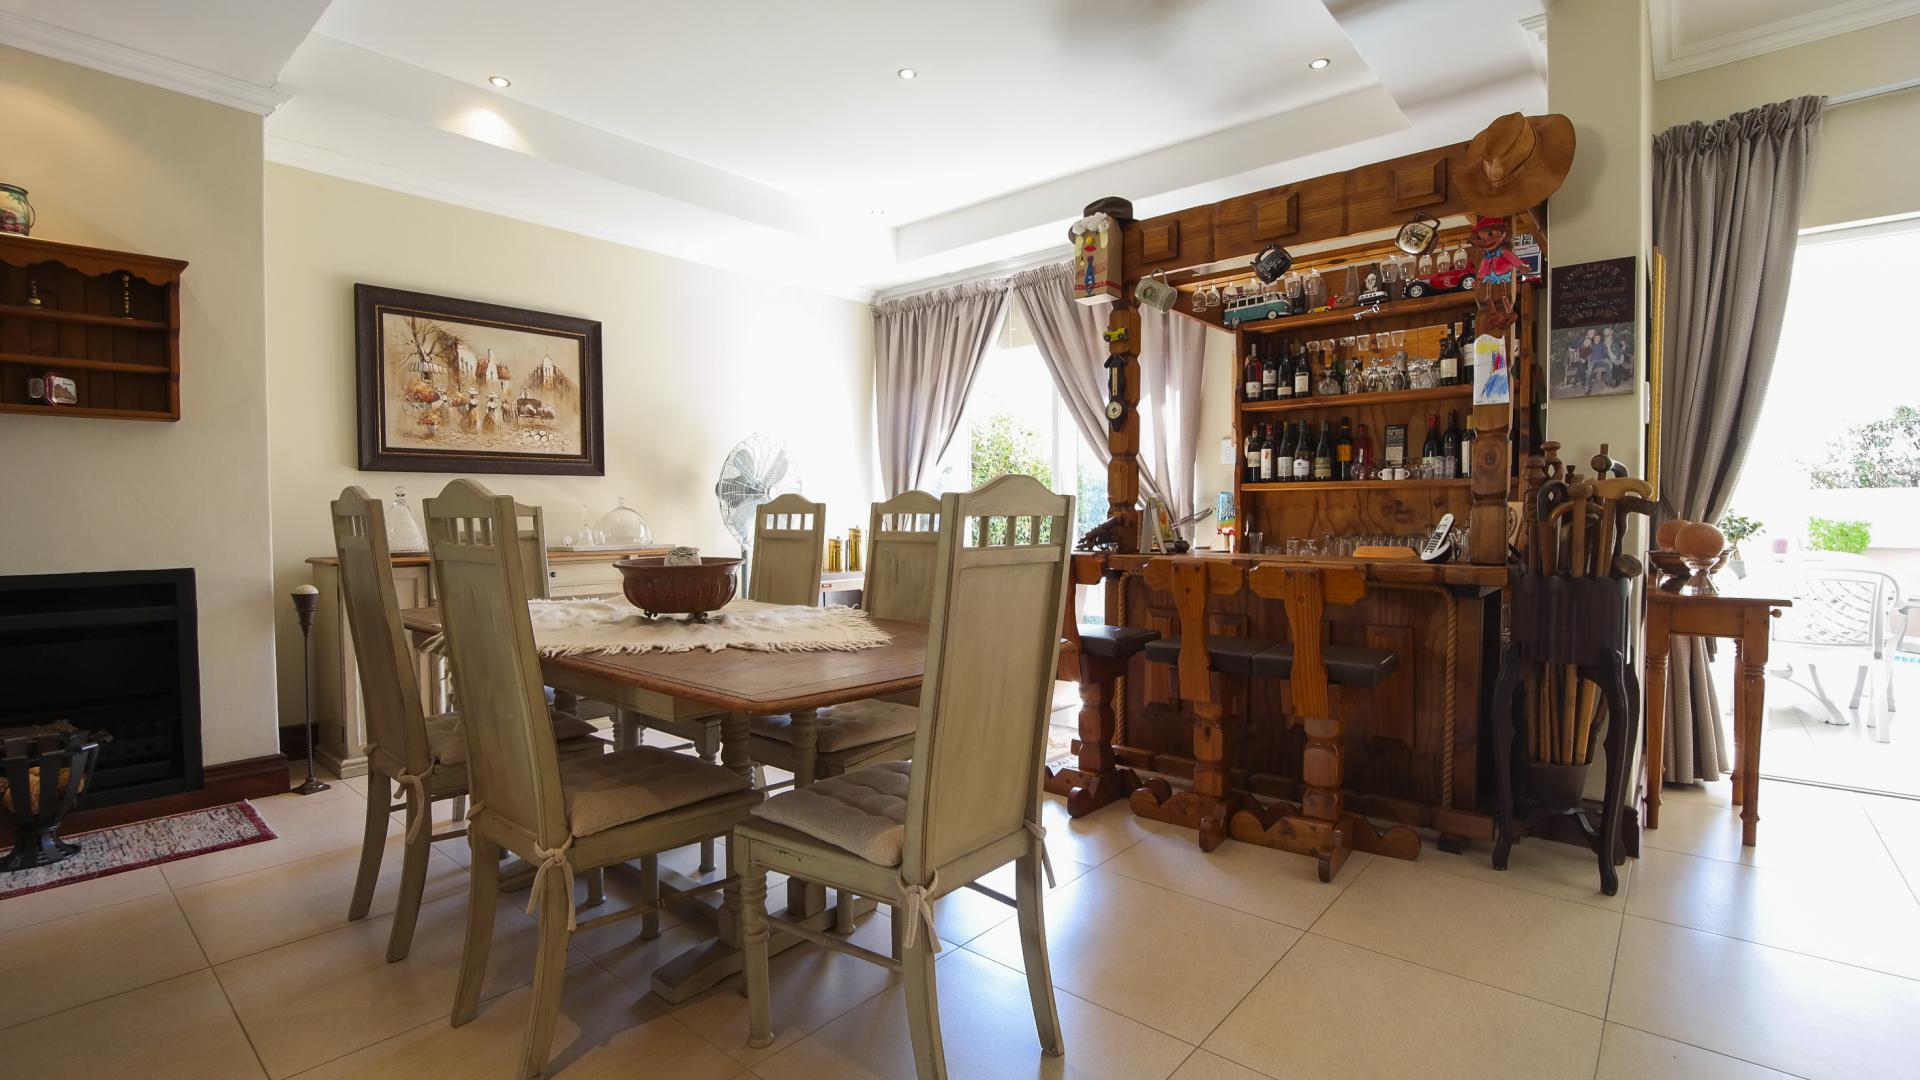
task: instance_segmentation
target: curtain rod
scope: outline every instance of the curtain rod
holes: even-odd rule
[[[1844,94],[1829,96],[1826,103],[1828,108],[1837,107],[1913,90],[1920,89],[1920,78],[1913,78],[1883,86]]]

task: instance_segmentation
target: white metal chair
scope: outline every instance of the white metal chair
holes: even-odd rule
[[[1875,715],[1870,701],[1869,720],[1875,724],[1877,741],[1889,742],[1894,710],[1893,663],[1900,644],[1904,619],[1902,593],[1896,579],[1867,560],[1805,565],[1788,580],[1793,606],[1784,610],[1772,629],[1772,675],[1810,692],[1827,711],[1829,723],[1845,726],[1849,721],[1825,690],[1817,671],[1820,664],[1838,664],[1857,668],[1851,707],[1856,711],[1876,669],[1885,692],[1884,707]],[[1807,682],[1803,683],[1798,676],[1805,670]]]
[[[894,905],[901,959],[880,955],[833,936],[782,922],[781,930],[904,973],[917,1077],[940,1080],[946,1075],[937,1008],[933,902],[1011,860],[1016,861],[1016,903],[1031,1001],[1041,1048],[1053,1056],[1064,1052],[1049,970],[1040,885],[1044,856],[1039,801],[1041,772],[1073,533],[1073,497],[1054,495],[1030,477],[1006,475],[973,492],[943,497],[926,667],[912,761],[871,765],[771,798],[733,831],[728,855],[741,880],[745,978],[749,1002],[749,1045],[765,1048],[772,1040],[765,874],[775,870]]]
[[[457,480],[425,505],[430,550],[441,587],[441,611],[452,674],[463,705],[473,797],[467,832],[472,849],[469,918],[451,1021],[462,1026],[476,1016],[492,937],[502,848],[537,866],[531,903],[538,908],[539,936],[527,1032],[518,1076],[537,1077],[544,1071],[555,1029],[570,934],[636,915],[645,919],[643,936],[658,935],[657,854],[724,833],[762,799],[741,772],[657,748],[637,747],[583,761],[561,762],[545,715],[544,688],[527,605],[529,593],[524,567],[501,538],[514,530],[512,499],[495,496],[473,481]],[[575,917],[574,874],[640,859],[647,891],[636,907],[581,922]],[[682,897],[723,888],[725,879],[680,892]]]

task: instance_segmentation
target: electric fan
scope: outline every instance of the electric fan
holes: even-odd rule
[[[754,519],[757,508],[782,494],[801,491],[800,471],[783,444],[765,434],[755,433],[735,445],[726,455],[714,490],[723,520],[745,553],[750,550],[754,533]]]

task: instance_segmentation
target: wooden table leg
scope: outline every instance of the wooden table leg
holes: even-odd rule
[[[1762,608],[1746,612],[1741,635],[1734,643],[1737,672],[1735,708],[1738,726],[1743,730],[1742,744],[1739,748],[1741,763],[1743,845],[1752,846],[1756,844],[1759,814],[1757,809],[1762,738],[1766,717],[1764,699],[1764,673],[1768,656],[1770,611]]]
[[[1648,604],[1645,628],[1645,674],[1643,704],[1646,733],[1646,760],[1645,827],[1652,830],[1658,827],[1664,768],[1664,754],[1668,661],[1671,640],[1668,617],[1664,605]]]
[[[809,786],[816,781],[817,723],[817,710],[803,709],[791,712],[792,748],[796,765],[794,784],[795,790]],[[790,877],[787,884],[787,905],[789,914],[811,915],[825,908],[825,886]]]

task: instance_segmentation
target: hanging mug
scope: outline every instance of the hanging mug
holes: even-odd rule
[[[1142,304],[1164,313],[1173,307],[1178,295],[1176,289],[1166,281],[1164,271],[1156,271],[1154,275],[1140,279],[1136,286],[1135,297]]]
[[[1280,280],[1293,265],[1293,257],[1284,247],[1277,243],[1269,243],[1252,261],[1252,268],[1263,283],[1271,284]]]
[[[1396,247],[1410,255],[1422,255],[1431,248],[1439,232],[1440,224],[1438,219],[1426,214],[1419,214],[1398,230],[1395,239]]]

